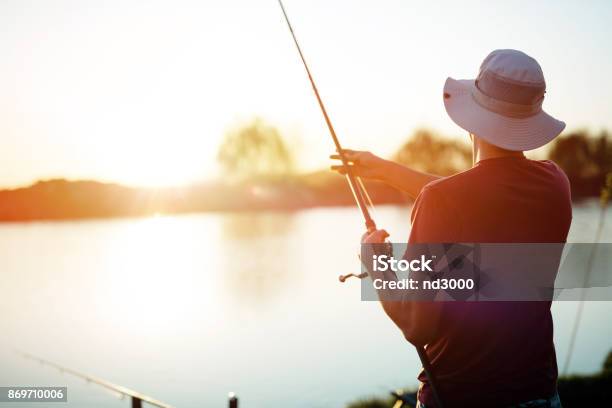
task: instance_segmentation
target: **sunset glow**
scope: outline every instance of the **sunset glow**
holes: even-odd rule
[[[214,177],[218,171],[215,159],[219,143],[228,128],[257,116],[264,118],[300,145],[299,169],[310,170],[325,167],[331,147],[321,117],[275,1],[175,2],[133,0],[99,3],[90,0],[42,2],[3,1],[0,7],[0,20],[4,33],[0,40],[0,138],[1,186],[18,186],[49,178],[92,179],[150,186],[183,184]],[[416,127],[429,126],[451,136],[463,136],[446,116],[439,96],[446,76],[471,77],[477,72],[477,64],[492,48],[515,47],[538,57],[546,72],[549,89],[544,107],[568,123],[568,129],[612,127],[608,104],[612,58],[608,50],[610,8],[597,1],[586,7],[548,2],[501,5],[478,1],[440,5],[392,0],[359,2],[287,1],[286,5],[340,136],[345,145],[371,149],[385,156],[394,151]],[[554,12],[555,18],[540,20],[539,16]],[[381,147],[374,142],[382,137],[386,140]],[[532,10],[527,16],[521,11],[524,7]]]

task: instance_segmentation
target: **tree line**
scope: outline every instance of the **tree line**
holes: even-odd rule
[[[352,196],[344,178],[327,170],[308,173],[296,173],[295,151],[276,127],[256,119],[227,133],[218,151],[218,159],[224,171],[221,178],[182,188],[151,189],[130,187],[93,181],[69,181],[62,179],[40,181],[28,187],[0,191],[0,221],[53,220],[145,216],[156,213],[178,213],[216,211],[257,211],[262,210],[291,211],[303,208],[354,205]],[[606,131],[595,134],[585,131],[575,131],[556,138],[544,155],[561,166],[570,179],[574,199],[598,196],[605,182],[606,174],[612,174],[612,144]],[[419,129],[395,153],[392,159],[422,171],[448,176],[471,167],[471,151],[466,141],[444,137],[431,130]],[[364,181],[375,204],[406,204],[411,200],[402,193],[383,183],[372,181]]]
[[[294,158],[290,147],[276,127],[263,122],[260,118],[242,127],[227,134],[219,150],[218,159],[227,177],[244,180],[285,178],[293,176],[295,167]],[[584,130],[577,130],[560,136],[551,143],[545,153],[545,158],[554,161],[564,170],[570,180],[573,198],[598,196],[607,174],[612,172],[612,140],[608,132],[604,130],[597,134]],[[466,170],[472,166],[472,154],[467,142],[443,136],[436,132],[428,129],[417,129],[397,151],[391,159],[421,171],[446,176]]]

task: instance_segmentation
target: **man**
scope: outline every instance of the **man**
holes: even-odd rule
[[[412,227],[408,243],[565,243],[571,221],[571,205],[569,183],[564,173],[553,162],[528,160],[522,152],[543,146],[560,134],[566,125],[542,111],[545,88],[544,76],[536,60],[517,50],[497,50],[485,57],[476,80],[446,80],[443,96],[446,110],[451,119],[471,135],[474,166],[467,171],[444,178],[418,172],[375,156],[368,152],[346,151],[355,175],[384,181],[417,197],[412,213]],[[446,407],[561,407],[556,390],[557,371],[550,302],[381,302],[386,312],[411,343],[425,346],[439,385],[439,394]],[[435,407],[433,395],[425,375],[421,373],[418,399],[421,407]],[[381,243],[388,235],[383,229],[364,235],[363,243]],[[346,172],[342,166],[332,166],[341,173]]]

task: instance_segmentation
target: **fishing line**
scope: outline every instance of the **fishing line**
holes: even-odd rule
[[[586,295],[585,291],[589,280],[597,247],[604,229],[605,217],[608,204],[612,190],[612,173],[608,173],[605,184],[601,192],[600,203],[600,209],[599,220],[592,249],[588,260],[587,267],[581,291],[581,297],[579,302],[570,337],[568,349],[562,372],[563,377],[567,375],[574,350],[578,330],[582,317]]]

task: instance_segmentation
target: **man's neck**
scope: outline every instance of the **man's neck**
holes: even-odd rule
[[[525,157],[523,151],[512,151],[500,148],[487,143],[480,140],[478,144],[476,149],[474,149],[474,163],[489,159],[507,157]]]

